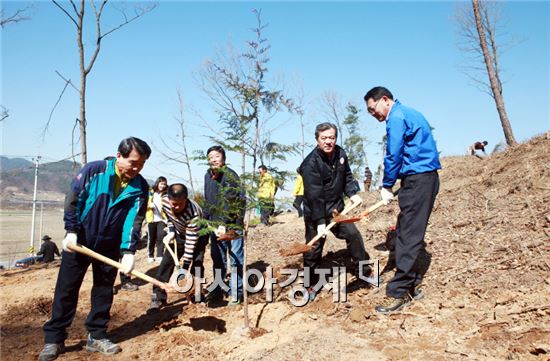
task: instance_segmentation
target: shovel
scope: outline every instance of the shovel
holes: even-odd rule
[[[372,212],[382,206],[386,204],[385,201],[381,200],[370,207],[366,210],[360,213],[359,215],[350,217],[344,217],[343,213],[334,218],[333,217],[333,222],[340,223],[353,223],[365,218]],[[393,193],[394,197],[398,196],[399,189],[394,192]]]
[[[173,251],[168,241],[164,242],[165,246],[165,250],[166,248],[173,258],[175,266],[175,273],[173,277],[171,277],[171,279],[170,283],[176,285],[174,286],[178,286],[178,281],[182,276],[184,279],[187,273],[181,266],[177,255],[177,242],[174,238],[174,249]]]
[[[73,251],[83,254],[95,259],[103,262],[120,270],[124,268],[121,263],[115,261],[98,253],[93,251],[86,247],[79,244],[74,246],[69,244],[68,248]],[[172,287],[169,285],[147,275],[137,270],[133,270],[129,273],[132,275],[147,282],[157,286],[166,291],[171,291]]]
[[[327,235],[329,230],[338,223],[333,220],[326,228],[324,233],[318,234],[306,244],[296,244],[291,246],[287,249],[280,250],[280,254],[283,256],[290,256],[308,252],[312,250],[316,242],[323,237]],[[353,203],[343,210],[339,215],[339,217],[344,216],[356,207],[360,203]]]
[[[240,236],[236,231],[231,229],[224,233],[219,235],[217,238],[217,240],[222,242],[235,240],[236,239],[240,237]]]

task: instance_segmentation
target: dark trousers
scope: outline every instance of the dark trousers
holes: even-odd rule
[[[153,259],[154,255],[155,245],[157,250],[156,254],[158,258],[163,254],[164,248],[163,238],[166,234],[164,229],[167,225],[163,222],[154,222],[148,224],[148,242],[147,246],[148,250],[148,257]]]
[[[331,228],[331,232],[339,239],[344,239],[348,250],[355,268],[354,271],[357,274],[359,270],[359,262],[371,259],[366,251],[362,237],[356,226],[352,223],[340,223]],[[310,274],[311,286],[313,286],[319,281],[319,276],[314,272],[321,262],[323,249],[326,238],[324,237],[317,241],[310,252],[304,253],[303,259],[304,261],[304,267],[310,267]],[[306,220],[305,222],[306,240],[306,244],[317,235],[317,225]],[[370,267],[367,265],[363,265],[363,274],[367,276],[370,274]]]
[[[293,207],[298,211],[298,216],[301,217],[303,216],[302,204],[305,196],[297,195],[293,203]]]
[[[439,179],[437,171],[426,173],[406,176],[401,182],[401,188],[399,192],[399,200],[400,212],[397,223],[397,235],[395,249],[396,273],[387,286],[386,292],[389,297],[399,298],[403,297],[421,283],[423,275],[427,270],[420,271],[417,267],[419,256],[426,251],[424,239],[429,218],[439,189]]]
[[[274,204],[273,200],[266,198],[260,198],[259,200],[260,214],[260,221],[265,225],[270,225],[270,218],[273,213],[274,213]]]
[[[203,265],[206,246],[208,242],[208,235],[200,237],[195,245],[193,257],[193,264],[191,270],[191,274],[196,277],[204,277],[204,267]],[[160,264],[155,277],[162,282],[168,282],[174,270],[175,266],[174,259],[167,249],[165,250]],[[166,292],[158,286],[154,285],[153,290],[154,299],[161,301],[166,301],[167,297]],[[177,251],[178,261],[183,257],[185,245],[183,239],[177,242]]]
[[[86,328],[93,338],[100,339],[107,337],[107,325],[110,318],[110,311],[113,300],[113,286],[117,273],[117,269],[87,256],[76,253],[63,252],[63,255],[56,285],[52,307],[52,315],[50,320],[46,322],[43,328],[45,335],[45,343],[60,343],[67,339],[66,328],[70,326],[75,316],[80,288],[87,269],[92,263],[93,277],[93,284],[91,292],[91,309],[85,322]],[[109,258],[118,260],[118,255]]]

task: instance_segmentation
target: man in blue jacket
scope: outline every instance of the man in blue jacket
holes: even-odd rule
[[[113,297],[113,286],[117,273],[117,269],[87,256],[71,251],[70,247],[78,243],[118,262],[120,258],[126,274],[132,271],[134,264],[134,255],[141,233],[141,224],[145,214],[147,203],[148,185],[145,179],[139,174],[151,153],[150,147],[143,141],[137,138],[132,137],[122,140],[115,159],[91,162],[85,165],[73,180],[65,201],[64,219],[66,234],[63,244],[63,255],[53,299],[51,319],[44,324],[45,344],[38,361],[55,360],[59,354],[64,352],[64,342],[67,337],[66,329],[71,324],[76,312],[79,290],[90,263],[93,270],[93,284],[91,292],[91,309],[85,323],[89,333],[86,348],[90,352],[100,352],[106,355],[112,355],[121,351],[120,347],[107,338],[107,329]]]
[[[438,152],[429,124],[421,113],[394,100],[391,92],[383,87],[374,87],[364,97],[369,113],[380,122],[386,122],[387,142],[384,164],[383,186],[381,190],[381,198],[388,203],[393,199],[392,189],[398,178],[402,180],[399,192],[400,213],[397,222],[397,237],[395,248],[396,274],[387,286],[386,293],[389,298],[385,304],[376,307],[376,312],[387,313],[397,311],[411,303],[412,299],[419,299],[424,296],[419,288],[425,270],[420,270],[418,257],[426,252],[424,238],[428,222],[439,188],[439,179],[437,170],[441,168]]]

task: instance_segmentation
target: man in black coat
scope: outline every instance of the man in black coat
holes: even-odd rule
[[[49,235],[44,235],[42,239],[43,242],[39,251],[36,255],[43,255],[43,259],[41,260],[45,263],[48,263],[53,261],[55,259],[55,255],[60,256],[60,253],[56,244],[51,241],[51,237],[47,236]]]
[[[344,150],[336,144],[337,134],[337,127],[331,123],[323,123],[316,126],[315,135],[317,146],[305,159],[299,167],[299,173],[303,176],[304,188],[304,216],[306,244],[318,234],[326,234],[326,226],[330,221],[334,210],[341,212],[344,208],[344,196],[348,196],[353,203],[362,203],[362,198],[357,194],[360,190],[358,182],[354,179],[348,162],[348,158]],[[355,225],[351,223],[339,223],[330,230],[337,238],[346,240],[346,244],[355,268],[355,273],[363,279],[367,277],[375,283],[379,280],[370,279],[372,271],[365,261],[370,259],[365,249],[362,237]],[[310,284],[305,285],[308,289],[310,301],[315,298],[315,294],[322,286],[319,282],[319,275],[315,271],[321,262],[323,248],[326,237],[322,237],[315,245],[311,251],[304,254],[304,260],[305,274],[309,273]]]

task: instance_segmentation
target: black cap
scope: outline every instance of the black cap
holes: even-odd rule
[[[43,241],[50,240],[51,240],[51,237],[47,235],[44,235],[42,238]]]

